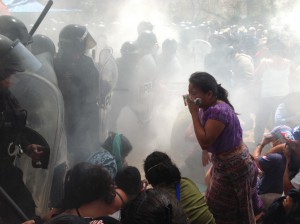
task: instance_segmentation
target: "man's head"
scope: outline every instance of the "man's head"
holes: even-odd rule
[[[64,192],[63,207],[66,209],[78,208],[82,205],[98,200],[100,200],[108,205],[112,203],[115,197],[115,191],[113,185],[113,181],[111,177],[107,171],[101,166],[83,162],[77,164],[71,169],[67,173],[65,178],[64,187]]]
[[[300,125],[297,125],[294,129],[290,130],[282,131],[281,133],[284,138],[287,142],[288,145],[293,149],[298,151],[299,150],[300,152]]]
[[[142,185],[141,179],[141,175],[139,171],[136,167],[128,166],[117,172],[115,179],[116,185],[121,189],[127,194],[127,197],[131,198],[131,199],[135,197],[140,193]]]
[[[59,44],[58,42],[60,52],[69,52],[83,54],[88,50],[91,49],[96,46],[96,42],[90,34],[85,26],[83,26],[75,24],[69,24],[62,29],[59,35]]]
[[[162,44],[162,52],[167,55],[175,55],[177,50],[177,41],[174,39],[165,39],[163,43]]]
[[[139,35],[143,32],[148,30],[149,31],[153,31],[154,27],[154,26],[151,22],[147,21],[142,21],[138,24],[137,29],[138,35]]]
[[[288,127],[290,126],[283,125],[279,125],[281,126],[275,126],[277,127],[273,128],[271,132],[267,133],[264,134],[264,137],[271,142],[272,142],[273,146],[273,147],[280,144],[285,143],[286,143],[286,140],[281,133],[287,131],[292,131],[292,128]]]
[[[123,43],[120,50],[122,57],[133,57],[138,55],[139,51],[138,47],[136,43],[129,41],[127,41]]]
[[[147,30],[140,33],[137,39],[137,43],[142,53],[143,52],[146,54],[151,54],[155,55],[157,53],[158,47],[157,37],[156,36],[152,31]]]

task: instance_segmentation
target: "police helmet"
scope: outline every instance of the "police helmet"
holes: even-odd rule
[[[33,36],[33,43],[31,47],[31,52],[35,55],[37,55],[42,53],[47,52],[51,53],[52,56],[54,56],[56,52],[56,49],[54,44],[52,40],[48,37],[44,35],[38,34],[37,34]]]
[[[27,29],[24,23],[20,20],[12,16],[6,15],[1,15],[0,18],[0,34],[1,34],[7,37],[13,41],[14,41],[17,39],[19,39],[24,46],[28,45],[28,44],[32,43],[32,38],[29,34]]]
[[[157,40],[156,36],[152,31],[146,30],[147,31],[143,31],[138,37],[137,42],[140,48],[145,49],[149,49],[153,47],[153,46],[157,44]]]
[[[135,43],[130,41],[127,41],[123,43],[121,47],[121,50],[120,51],[122,55],[128,55],[137,54],[138,52],[138,47]]]
[[[150,31],[153,31],[154,26],[151,22],[147,21],[142,21],[138,24],[137,29],[138,35],[139,35],[144,31],[148,31],[146,30]]]
[[[176,54],[177,48],[177,41],[174,39],[166,39],[162,44],[162,51],[166,53],[171,55]]]
[[[19,40],[13,41],[8,38],[7,37],[0,34],[0,80],[4,80],[5,79],[13,73],[16,72],[21,72],[25,70],[29,71],[30,72],[36,72],[41,66],[41,64],[32,54]]]
[[[76,51],[85,52],[85,50],[90,49],[96,46],[96,42],[90,34],[85,26],[74,24],[69,24],[62,29],[59,35],[59,48],[78,50]]]

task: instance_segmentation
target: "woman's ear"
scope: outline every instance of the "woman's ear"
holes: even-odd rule
[[[212,91],[210,89],[207,93],[207,94],[210,98],[213,97],[214,97],[214,95]]]

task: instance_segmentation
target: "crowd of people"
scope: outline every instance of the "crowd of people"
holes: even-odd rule
[[[86,26],[75,24],[66,25],[59,33],[58,52],[50,37],[43,35],[30,36],[24,23],[14,16],[0,16],[0,154],[0,223],[7,224],[23,223],[27,224],[40,223],[59,224],[72,223],[107,224],[111,223],[138,224],[236,224],[273,223],[300,224],[300,134],[299,97],[300,76],[296,49],[297,43],[291,38],[287,40],[283,33],[268,31],[261,23],[255,27],[233,26],[224,28],[208,22],[193,27],[192,32],[184,27],[178,41],[171,37],[164,40],[160,51],[153,23],[143,21],[138,26],[136,40],[125,40],[120,51],[122,56],[115,60],[111,49],[106,47],[100,51],[99,61],[95,62],[91,51],[97,43]],[[170,155],[159,149],[142,158],[145,180],[137,167],[128,164],[127,157],[135,151],[132,141],[117,129],[120,112],[127,106],[134,114],[142,125],[150,124],[154,107],[166,108],[163,104],[168,84],[173,81],[175,76],[187,83],[188,94],[184,96],[184,102],[190,113],[190,124],[186,131],[186,137],[196,142],[202,155],[202,164],[209,167],[205,177],[206,188],[203,192],[193,180],[183,175]],[[61,132],[66,139],[54,145],[61,152],[66,149],[68,166],[66,172],[53,164],[61,158],[48,148],[49,136],[62,137],[46,133],[46,139],[30,128],[39,129],[38,108],[35,97],[25,95],[31,88],[24,88],[23,83],[27,76],[48,84],[57,95],[58,102],[63,102]],[[58,189],[47,198],[48,209],[39,213],[33,194],[38,184],[32,179],[26,183],[20,163],[23,152],[32,159],[32,167],[46,169]],[[253,129],[256,148],[251,148],[245,143],[244,132]],[[190,77],[181,77],[182,72],[191,72]],[[31,109],[23,108],[26,101]],[[14,75],[20,77],[17,82],[13,80]],[[262,151],[268,144],[268,151]],[[180,152],[185,155],[185,147]],[[52,109],[45,103],[46,109]]]

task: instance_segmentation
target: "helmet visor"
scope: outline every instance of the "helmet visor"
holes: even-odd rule
[[[86,37],[86,49],[90,49],[94,48],[97,44],[97,43],[94,38],[90,35],[90,33],[86,31],[87,32]]]

